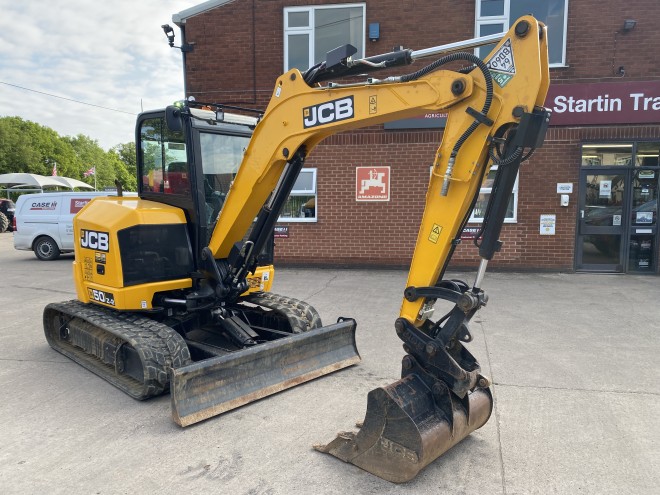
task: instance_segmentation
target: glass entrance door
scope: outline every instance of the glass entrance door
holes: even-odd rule
[[[576,271],[658,273],[658,199],[660,188],[660,141],[644,142],[584,144],[582,148],[582,162],[580,171],[578,214],[576,245]]]
[[[655,272],[656,268],[657,234],[658,171],[653,169],[642,169],[633,171],[632,190],[632,208],[630,222],[630,236],[628,262],[628,272]]]
[[[603,272],[621,272],[624,268],[624,220],[626,201],[627,170],[610,171],[589,169],[581,171],[580,196],[580,213],[578,225],[577,260],[576,269]]]

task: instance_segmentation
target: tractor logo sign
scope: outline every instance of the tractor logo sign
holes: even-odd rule
[[[390,197],[390,166],[384,167],[356,167],[356,201],[389,201]]]
[[[508,39],[491,57],[487,64],[494,81],[502,88],[509,82],[516,73],[515,64],[513,56],[513,52],[510,39]]]
[[[354,103],[353,96],[343,98],[326,102],[321,104],[303,108],[303,120],[304,128],[309,128],[327,124],[338,121],[349,119],[354,117]]]

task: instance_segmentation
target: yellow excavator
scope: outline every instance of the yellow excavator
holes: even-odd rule
[[[401,380],[369,392],[366,417],[358,433],[340,433],[331,443],[315,447],[392,482],[410,481],[419,471],[488,420],[493,406],[489,380],[463,344],[471,340],[468,322],[487,301],[482,285],[487,263],[500,248],[499,234],[521,162],[543,143],[551,113],[543,107],[549,83],[546,27],[529,15],[516,21],[507,33],[416,51],[407,49],[365,58],[354,58],[357,49],[347,44],[328,53],[326,60],[303,73],[294,68],[277,79],[270,103],[263,113],[216,103],[187,101],[137,117],[138,197],[95,198],[74,219],[76,242],[73,270],[78,300],[48,304],[43,315],[46,338],[52,347],[139,400],[170,391],[173,419],[184,427],[360,361],[355,342],[356,322],[346,317],[324,327],[316,310],[306,302],[271,293],[273,229],[310,151],[327,136],[343,131],[440,111],[448,113],[446,127],[432,167],[424,212],[395,329],[405,348]],[[442,278],[473,207],[483,180],[494,164],[497,170],[484,221],[475,241],[482,259],[473,284]],[[407,65],[429,56],[436,60],[415,72],[378,79],[357,75]],[[497,43],[485,61],[462,50]],[[432,320],[435,301],[448,300],[454,307],[444,316]]]

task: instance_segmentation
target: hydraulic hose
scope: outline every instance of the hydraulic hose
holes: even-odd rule
[[[415,80],[431,72],[448,63],[460,60],[465,60],[475,65],[482,73],[484,77],[486,86],[486,97],[480,113],[486,118],[491,106],[493,95],[493,86],[492,77],[486,64],[476,56],[472,54],[463,52],[446,55],[423,68],[413,73],[401,76],[401,82],[407,82]],[[464,143],[476,129],[481,122],[476,119],[461,136],[456,142],[452,150],[450,158],[455,158],[458,152]]]

